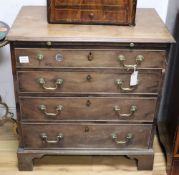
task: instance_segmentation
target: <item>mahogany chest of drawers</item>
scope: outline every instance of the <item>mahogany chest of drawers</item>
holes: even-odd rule
[[[167,30],[154,10],[150,9],[139,9],[137,13],[137,24],[135,28],[125,27],[96,25],[98,26],[78,25],[48,24],[46,20],[46,11],[45,7],[23,7],[18,16],[8,36],[11,45],[12,61],[18,118],[19,134],[19,139],[18,160],[19,170],[32,170],[33,166],[32,161],[35,158],[39,158],[45,155],[125,155],[137,161],[139,170],[152,170],[154,154],[152,147],[156,121],[161,92],[162,80],[165,74],[165,69],[167,58],[167,53],[170,45],[174,40]],[[151,23],[156,24],[151,28],[149,27]]]
[[[136,8],[137,0],[47,0],[47,11],[48,19],[49,23],[69,23],[90,24],[104,24],[125,25],[135,25],[135,20]]]

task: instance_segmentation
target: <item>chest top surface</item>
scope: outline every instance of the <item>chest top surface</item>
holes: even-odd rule
[[[174,39],[168,31],[164,24],[154,9],[137,9],[136,22],[136,26],[132,27],[126,26],[119,26],[97,25],[85,25],[63,24],[48,24],[47,20],[46,7],[44,6],[24,6],[19,13],[7,37],[8,41],[43,41],[66,42],[116,42],[114,43],[121,42],[127,42],[150,43],[173,43]]]

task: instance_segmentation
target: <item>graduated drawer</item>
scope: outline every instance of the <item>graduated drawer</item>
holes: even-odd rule
[[[64,97],[54,98],[46,97],[42,98],[42,97],[37,98],[37,97],[33,98],[27,97],[20,97],[20,102],[21,120],[24,121],[66,121],[64,120],[71,121],[116,121],[114,122],[123,121],[128,121],[133,122],[137,121],[142,122],[153,122],[157,100],[157,98],[138,98],[132,97],[128,98],[122,97],[121,98],[115,97],[73,97]]]
[[[71,67],[110,67],[125,68],[125,65],[137,65],[137,68],[163,68],[164,66],[166,55],[165,51],[136,50],[118,49],[105,50],[103,49],[98,50],[92,49],[93,50],[83,49],[52,49],[32,48],[17,48],[15,50],[16,66],[19,68],[48,68]],[[27,60],[25,61],[23,60],[24,56]]]
[[[98,93],[155,93],[155,94],[159,92],[162,72],[158,70],[146,71],[139,71],[138,81],[139,80],[138,85],[130,86],[130,79],[132,72],[128,71],[112,70],[103,70],[94,72],[90,71],[85,72],[81,70],[80,72],[51,71],[21,71],[17,72],[19,88],[19,92],[30,93],[70,93],[68,94],[75,93],[83,94]]]
[[[55,124],[21,124],[23,144],[24,149],[71,149],[69,148],[76,149],[80,148],[89,149],[103,149],[107,148],[114,149],[148,149],[150,144],[151,139],[152,125],[125,125],[103,124],[59,124],[53,123]]]

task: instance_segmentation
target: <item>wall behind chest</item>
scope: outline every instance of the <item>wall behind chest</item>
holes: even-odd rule
[[[2,97],[3,101],[5,101],[9,105],[12,112],[14,112],[15,108],[13,85],[11,69],[10,53],[9,46],[3,47],[5,48],[0,49],[0,94]],[[24,1],[22,0],[10,0],[6,1],[4,0],[0,0],[0,21],[4,21],[10,25],[11,26],[17,15],[21,7],[25,5],[46,5],[46,0],[28,0]],[[163,21],[165,21],[167,12],[168,0],[142,0],[138,0],[138,7],[143,8],[155,8],[161,17]]]

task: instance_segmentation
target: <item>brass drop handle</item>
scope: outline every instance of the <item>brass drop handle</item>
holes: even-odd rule
[[[59,115],[60,113],[61,115],[61,113],[64,109],[65,108],[61,105],[58,105],[56,108],[56,113],[51,113],[47,112],[47,107],[44,105],[40,105],[39,107],[40,111],[41,111],[47,116],[55,117]]]
[[[38,61],[42,61],[44,59],[44,55],[42,54],[38,54],[37,57]]]
[[[133,134],[129,133],[129,135],[128,133],[124,140],[118,140],[118,138],[117,134],[113,133],[111,136],[113,141],[118,145],[126,145],[132,142],[133,138],[134,138]]]
[[[61,133],[58,134],[56,138],[56,140],[48,140],[48,137],[46,133],[42,133],[40,136],[43,141],[47,143],[54,144],[59,143],[64,137],[65,136]]]
[[[119,55],[118,58],[118,60],[122,66],[128,69],[133,69],[137,68],[137,66],[141,64],[144,60],[144,56],[142,55],[138,55],[136,58],[136,64],[132,65],[126,65],[124,62],[126,61],[126,57],[123,55]]]
[[[122,114],[120,113],[121,109],[117,106],[113,106],[115,107],[113,109],[116,114],[120,117],[128,117],[126,118],[131,117],[132,117],[137,110],[137,107],[133,105],[130,107],[130,113],[128,114]]]
[[[134,86],[131,86],[128,88],[123,87],[124,82],[120,79],[117,79],[115,82],[115,83],[117,86],[118,87],[124,92],[130,92],[134,90],[135,90],[135,89],[138,85],[138,84]]]
[[[55,83],[55,87],[48,87],[46,86],[46,82],[44,78],[39,78],[38,83],[39,81],[40,86],[41,84],[42,86],[45,90],[54,91],[59,87],[63,85],[64,81],[63,79],[57,79]]]

